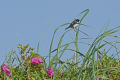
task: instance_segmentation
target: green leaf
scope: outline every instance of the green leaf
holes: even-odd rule
[[[70,23],[64,23],[66,24],[62,24],[61,26],[65,26],[69,24],[72,24]]]
[[[84,13],[84,14],[80,20],[80,25],[82,21],[85,17],[85,15],[86,17],[89,12],[89,9],[87,9],[82,12],[80,13]]]

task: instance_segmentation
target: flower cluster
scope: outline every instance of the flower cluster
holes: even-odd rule
[[[43,63],[43,60],[38,57],[35,57],[31,59],[31,63],[34,64],[38,64]],[[51,78],[54,74],[54,72],[52,68],[50,68],[46,71],[48,76],[49,77]]]
[[[54,74],[54,72],[52,68],[49,68],[47,71],[48,77],[50,77],[51,78]]]
[[[31,59],[31,63],[34,64],[38,64],[43,63],[43,60],[38,57],[35,57]]]
[[[3,64],[1,68],[2,71],[6,73],[6,75],[10,76],[11,74],[10,69],[9,69],[7,64]]]
[[[3,64],[1,68],[2,71],[6,73],[7,76],[10,76],[11,74],[10,69],[9,69],[7,64]],[[31,59],[31,63],[34,64],[38,64],[43,63],[43,60],[38,57],[35,57]],[[53,77],[54,73],[53,69],[52,68],[48,68],[46,72],[49,78]],[[12,80],[14,79],[9,79]]]

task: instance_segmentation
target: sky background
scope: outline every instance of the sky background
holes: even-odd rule
[[[39,54],[45,56],[43,55],[48,55],[49,51],[49,46],[53,32],[56,28],[62,24],[69,22],[70,22],[75,19],[73,18],[80,15],[79,14],[79,13],[86,9],[90,8],[90,12],[89,13],[83,21],[84,22],[81,22],[89,26],[81,28],[82,31],[86,32],[90,35],[94,37],[102,30],[107,26],[110,28],[112,27],[112,28],[116,27],[120,25],[120,5],[119,7],[120,0],[0,0],[0,65],[9,52],[9,51],[13,49],[17,50],[17,48],[16,48],[18,44],[30,44],[31,47],[36,48],[39,41],[40,43],[40,50]],[[67,39],[64,41],[70,40],[68,39],[73,39],[73,37],[72,33],[69,33],[65,39]],[[56,39],[56,42],[59,38],[59,35],[62,35],[59,33]],[[63,32],[65,27],[64,28],[60,28]],[[56,44],[57,43],[53,44],[56,45]],[[108,25],[109,23],[109,27]]]

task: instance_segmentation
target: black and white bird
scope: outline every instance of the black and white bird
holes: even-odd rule
[[[75,19],[67,28],[64,29],[66,30],[70,28],[76,29],[76,28],[79,24],[80,19],[79,21],[79,19]]]

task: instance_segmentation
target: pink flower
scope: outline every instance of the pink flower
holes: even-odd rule
[[[101,60],[101,56],[100,55],[98,56],[99,60]]]
[[[31,59],[32,64],[38,64],[43,63],[43,60],[38,57],[35,57]]]
[[[15,80],[13,79],[8,79],[11,80]]]
[[[10,69],[9,69],[7,64],[3,64],[1,68],[2,71],[5,72],[9,77],[11,74]]]
[[[99,78],[95,79],[98,80],[102,80]]]
[[[61,72],[60,77],[64,77],[64,73],[62,73]]]
[[[48,77],[52,78],[51,77],[55,74],[54,73],[53,69],[49,68],[47,71]]]
[[[4,73],[6,69],[7,67],[8,69],[8,65],[7,64],[3,64],[1,68]]]

